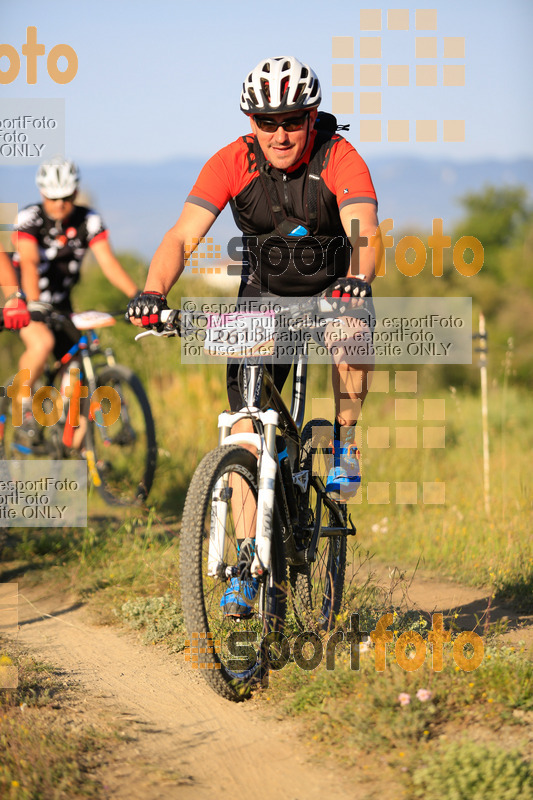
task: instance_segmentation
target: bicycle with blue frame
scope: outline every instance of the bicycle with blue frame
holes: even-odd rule
[[[63,314],[44,303],[29,304],[32,319],[45,322],[57,333],[65,335],[73,343],[68,351],[48,367],[34,389],[33,401],[48,419],[56,419],[55,423],[35,426],[33,440],[22,440],[19,433],[20,425],[13,424],[12,401],[6,389],[0,403],[0,458],[4,460],[34,458],[57,460],[68,458],[84,458],[87,463],[89,476],[95,488],[108,504],[123,505],[136,505],[145,501],[152,485],[156,466],[157,450],[154,423],[148,399],[140,380],[128,367],[118,364],[111,347],[101,348],[96,329],[115,325],[115,316],[104,312],[88,311],[71,315]],[[62,392],[62,386],[70,377],[70,398]],[[48,386],[41,401],[38,390]],[[57,402],[61,405],[62,413],[53,411]]]

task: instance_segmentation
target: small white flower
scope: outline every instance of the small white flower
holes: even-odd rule
[[[421,688],[417,691],[416,696],[419,701],[424,702],[429,701],[432,697],[432,693],[430,690]]]
[[[398,700],[401,706],[406,706],[410,704],[411,700],[410,694],[408,693],[403,692],[398,695]]]

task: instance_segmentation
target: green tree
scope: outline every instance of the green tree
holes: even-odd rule
[[[510,339],[513,343],[513,379],[530,384],[533,371],[533,358],[531,354],[531,344],[533,309],[533,209],[529,201],[527,189],[522,186],[487,186],[482,191],[465,195],[459,199],[466,213],[454,232],[455,236],[469,235],[478,238],[484,247],[484,264],[480,272],[470,280],[468,290],[474,301],[475,316],[478,309],[483,311],[487,320],[489,336],[489,362],[494,375],[502,374]]]
[[[484,248],[484,272],[503,278],[504,260],[504,251],[523,245],[527,230],[533,223],[533,210],[528,201],[528,190],[522,186],[497,187],[488,185],[480,192],[473,192],[460,197],[459,201],[466,213],[454,232],[456,237],[465,236],[473,236],[479,240]]]

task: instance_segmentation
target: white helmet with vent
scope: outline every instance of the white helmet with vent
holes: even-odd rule
[[[47,199],[58,199],[70,196],[77,190],[79,182],[79,172],[77,167],[73,162],[58,156],[40,166],[37,173],[36,179],[36,183],[39,189]]]
[[[274,113],[284,113],[290,111],[317,108],[321,101],[321,93],[319,81],[315,73],[310,67],[291,56],[284,56],[262,60],[247,77],[243,85],[240,106],[242,111],[248,115]]]

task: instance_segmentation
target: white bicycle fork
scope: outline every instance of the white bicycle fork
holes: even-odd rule
[[[251,445],[257,449],[259,462],[259,474],[255,542],[255,553],[251,568],[253,577],[260,577],[270,571],[275,485],[277,465],[276,442],[276,433],[279,417],[278,413],[271,409],[263,412],[256,408],[250,408],[236,413],[223,412],[219,417],[218,426],[220,430],[220,445]],[[208,576],[218,576],[223,568],[226,523],[231,493],[229,489],[229,475],[218,480],[213,491],[213,495],[208,556]],[[259,419],[263,425],[264,435],[246,432],[230,434],[233,424],[245,418]]]

